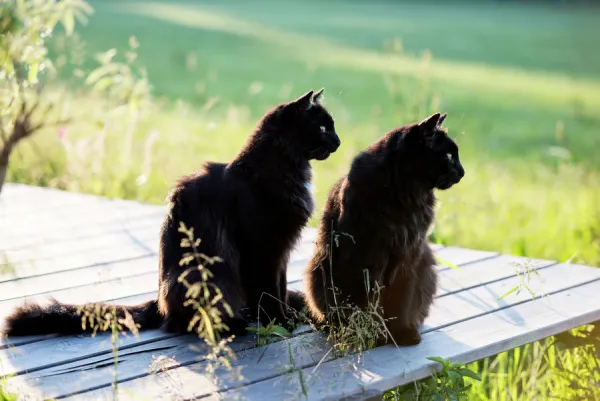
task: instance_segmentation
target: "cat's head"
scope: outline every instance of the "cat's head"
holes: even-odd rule
[[[411,163],[413,167],[412,171],[418,175],[420,179],[426,182],[430,187],[445,190],[458,183],[464,177],[465,171],[460,161],[458,145],[448,135],[446,130],[441,126],[447,114],[435,113],[418,123],[410,125],[405,135],[407,146],[407,151],[410,155]]]
[[[322,104],[323,96],[323,89],[316,92],[310,91],[296,99],[278,106],[274,111],[272,122],[278,126],[279,135],[282,135],[286,146],[294,153],[308,160],[324,160],[337,150],[341,142],[336,132],[333,118]]]

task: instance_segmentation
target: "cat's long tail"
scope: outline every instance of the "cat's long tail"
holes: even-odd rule
[[[29,304],[27,303],[18,307],[5,320],[4,334],[10,336],[22,336],[46,334],[77,334],[94,331],[94,324],[90,324],[90,318],[86,318],[84,327],[82,318],[85,314],[92,315],[101,314],[104,320],[107,313],[119,319],[125,318],[127,311],[140,329],[146,329],[159,328],[162,323],[162,317],[159,312],[157,301],[153,300],[133,306],[123,306],[98,303],[86,304],[83,313],[79,313],[81,307],[77,305],[62,304],[53,299],[49,305]],[[125,331],[129,331],[124,324],[120,324]],[[95,323],[99,319],[94,319]]]

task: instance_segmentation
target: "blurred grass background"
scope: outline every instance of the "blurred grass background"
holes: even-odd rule
[[[90,0],[95,12],[86,26],[79,26],[75,38],[56,33],[50,46],[59,71],[50,96],[61,115],[74,121],[58,130],[47,130],[18,148],[11,161],[8,180],[157,203],[162,202],[176,178],[199,167],[205,161],[228,161],[235,155],[262,114],[273,105],[325,86],[326,104],[334,116],[343,146],[326,161],[313,163],[317,211],[311,223],[316,225],[326,194],[333,182],[346,172],[354,155],[389,129],[423,118],[436,110],[450,113],[445,125],[458,142],[466,176],[458,186],[439,194],[440,203],[432,240],[447,244],[600,266],[600,44],[600,6],[570,1],[400,1],[384,0],[181,1]],[[594,390],[599,382],[595,350],[564,352],[551,338],[469,365],[484,376],[468,395],[473,400],[574,399],[574,384]],[[99,64],[92,56],[111,48],[118,50],[116,58],[146,69],[153,96],[146,96],[145,76],[137,72],[118,74],[102,85],[141,94],[140,113],[124,107],[106,108],[106,100],[81,82]],[[578,373],[578,381],[562,380],[555,369]]]
[[[353,156],[387,130],[418,119],[438,110],[450,113],[446,123],[459,145],[467,176],[458,186],[440,194],[440,209],[432,238],[438,242],[536,257],[600,264],[600,157],[596,156],[600,141],[600,53],[597,40],[600,34],[599,8],[571,4],[487,1],[445,2],[331,0],[285,1],[89,1],[95,11],[88,24],[80,27],[75,41],[56,34],[52,45],[62,81],[71,87],[61,99],[64,114],[92,115],[98,101],[72,77],[97,66],[90,55],[114,47],[122,58],[133,34],[139,44],[135,64],[146,68],[155,99],[135,121],[103,121],[103,128],[92,119],[67,126],[60,136],[49,132],[19,149],[9,173],[9,180],[161,203],[174,180],[208,160],[226,161],[234,156],[265,109],[310,90],[325,87],[327,105],[334,116],[343,145],[328,161],[314,163],[317,204],[321,206],[333,181],[346,172]]]

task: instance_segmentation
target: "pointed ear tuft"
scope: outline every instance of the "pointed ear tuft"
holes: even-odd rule
[[[440,117],[437,123],[438,127],[439,125],[440,127],[447,116],[447,113],[443,113]]]
[[[441,116],[439,112],[433,114],[425,119],[419,123],[419,127],[424,130],[428,132],[429,132],[433,131],[436,126],[437,126]]]
[[[322,104],[322,103],[324,99],[323,92],[324,92],[324,88],[321,89],[312,95],[312,102],[318,104]]]
[[[312,107],[311,101],[313,94],[313,90],[310,90],[310,91],[303,95],[298,98],[292,102],[291,103],[295,105],[300,109],[308,110]]]

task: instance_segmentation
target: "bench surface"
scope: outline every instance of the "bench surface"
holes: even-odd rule
[[[286,340],[259,347],[252,336],[240,337],[231,345],[237,354],[235,365],[241,369],[241,376],[233,377],[224,371],[217,371],[212,378],[205,375],[207,364],[201,340],[191,335],[177,336],[157,330],[141,331],[137,337],[130,334],[119,338],[118,364],[115,370],[109,334],[69,336],[50,335],[2,339],[0,343],[0,374],[10,392],[27,395],[26,399],[113,399],[113,382],[118,382],[119,399],[258,399],[262,401],[291,399],[334,400],[347,396],[360,399],[427,376],[436,365],[426,357],[439,356],[457,362],[471,362],[600,319],[600,269],[585,266],[522,258],[492,252],[434,245],[436,255],[461,269],[439,266],[440,286],[432,311],[422,330],[424,334],[422,344],[412,347],[383,346],[364,353],[334,359],[323,335],[304,327]],[[157,250],[159,230],[165,207],[13,184],[6,186],[0,197],[0,320],[25,300],[45,302],[50,295],[63,302],[74,303],[105,301],[131,305],[155,298],[157,288]],[[302,289],[302,270],[311,252],[315,231],[307,228],[290,262],[287,281],[290,287]],[[517,272],[526,268],[537,271],[528,280]],[[523,290],[501,297],[518,285]],[[533,294],[522,287],[525,282]]]

